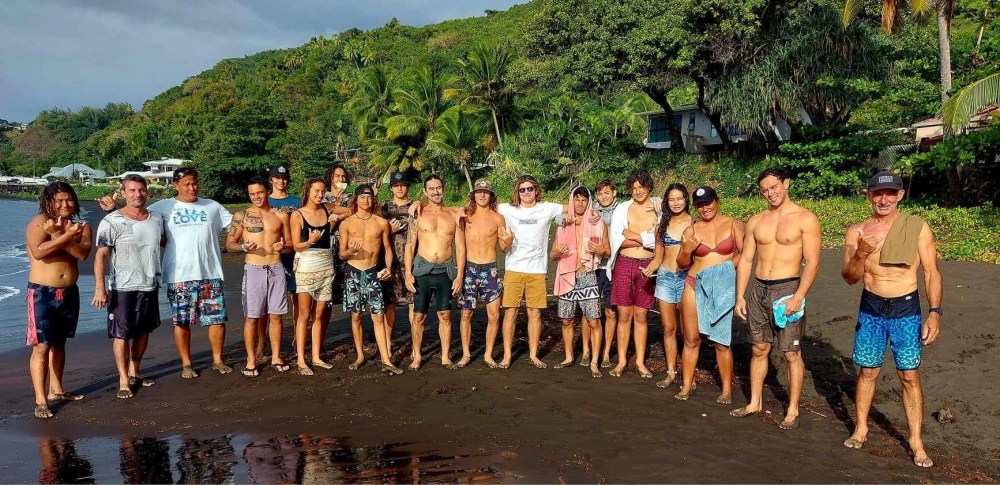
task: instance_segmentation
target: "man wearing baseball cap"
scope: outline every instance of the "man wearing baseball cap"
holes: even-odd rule
[[[272,209],[289,214],[302,205],[300,197],[289,194],[288,189],[290,182],[290,170],[285,166],[277,166],[271,168],[269,172],[269,178],[271,189],[268,199],[268,204]],[[291,251],[287,253],[281,253],[280,258],[285,277],[291,311],[291,320],[294,324],[297,319],[297,299],[295,295],[296,288],[293,267],[295,252]],[[257,353],[259,357],[263,357],[263,344],[266,338],[260,338]],[[265,322],[261,318],[259,331],[259,335],[264,335]],[[275,357],[280,349],[272,349]]]
[[[465,231],[467,260],[464,275],[464,286],[457,302],[461,312],[460,332],[463,350],[463,356],[456,367],[465,367],[471,361],[471,327],[473,315],[478,301],[486,305],[488,321],[484,359],[489,368],[496,368],[497,364],[493,358],[493,350],[500,328],[501,297],[503,293],[503,285],[497,265],[497,245],[504,253],[509,249],[513,239],[512,233],[507,229],[504,217],[497,212],[497,202],[492,183],[486,179],[479,179],[475,183],[469,197],[469,201],[465,208],[466,216],[463,220]]]
[[[938,337],[942,310],[942,279],[936,264],[937,253],[933,234],[928,224],[915,216],[899,213],[898,204],[906,192],[900,175],[890,172],[879,172],[869,181],[867,197],[872,206],[872,218],[848,228],[842,277],[851,285],[863,280],[864,289],[862,293],[856,330],[853,360],[860,368],[856,386],[857,417],[854,432],[843,444],[849,448],[860,449],[868,439],[868,417],[888,340],[902,387],[902,398],[909,429],[909,444],[914,464],[920,467],[929,467],[934,464],[925,451],[921,436],[923,405],[923,393],[918,369],[922,347],[931,344]],[[918,290],[917,271],[921,266],[923,270],[925,288],[930,308],[926,319],[922,318]]]
[[[389,223],[391,234],[390,238],[394,254],[393,263],[390,268],[391,272],[391,291],[386,291],[386,300],[385,323],[390,333],[394,327],[396,315],[396,309],[399,304],[407,306],[409,310],[409,323],[413,322],[413,295],[405,286],[403,257],[405,250],[409,217],[408,211],[413,202],[408,196],[410,185],[410,180],[404,172],[397,171],[390,174],[389,181],[392,198],[384,203],[381,208],[381,214]],[[390,337],[387,343],[390,356],[392,340]]]

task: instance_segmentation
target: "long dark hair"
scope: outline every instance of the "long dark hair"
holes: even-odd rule
[[[478,206],[475,197],[477,190],[483,190],[481,189],[477,189],[469,193],[468,199],[468,203],[466,206],[466,214],[470,216],[476,213]],[[497,212],[497,196],[491,191],[486,191],[489,193],[490,197],[488,204],[489,211]]]
[[[537,179],[530,175],[522,175],[515,182],[511,198],[511,205],[515,207],[520,207],[519,191],[519,187],[526,182],[530,182],[534,188],[535,192],[535,199],[536,203],[542,201],[542,192]]]
[[[684,212],[690,214],[690,198],[688,190],[685,185],[678,183],[671,183],[665,190],[661,204],[661,221],[656,230],[656,241],[662,242],[668,226],[672,217],[672,212],[669,207],[669,195],[671,191],[676,190],[680,191],[683,195],[685,202]]]
[[[46,185],[38,199],[39,203],[38,214],[44,214],[51,218],[56,218],[52,205],[55,197],[58,193],[69,193],[74,204],[74,211],[72,216],[79,216],[80,206],[78,198],[72,186],[66,182],[61,180],[57,180]]]
[[[319,183],[324,185],[324,191],[327,182],[321,179],[313,177],[308,179],[304,181],[302,196],[300,200],[300,207],[305,207],[309,197],[309,193],[310,189],[313,184]]]

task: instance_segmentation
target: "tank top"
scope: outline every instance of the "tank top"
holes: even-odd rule
[[[301,216],[303,221],[303,225],[301,229],[300,236],[303,241],[309,239],[310,230],[318,230],[322,232],[322,236],[313,244],[312,248],[321,249],[331,249],[330,241],[331,242],[329,222],[319,226],[312,226],[301,211],[296,210]],[[328,219],[329,217],[329,213],[324,205],[321,206]]]

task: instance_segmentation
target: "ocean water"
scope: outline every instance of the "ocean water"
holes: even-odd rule
[[[31,218],[37,214],[38,206],[37,202],[14,200],[0,200],[0,352],[25,347],[26,317],[26,289],[28,270],[28,260],[24,238],[26,225]],[[90,303],[93,297],[94,281],[91,256],[86,262],[80,264],[80,276],[78,281],[81,297],[81,311],[77,333],[101,330],[106,330],[106,310],[94,308]],[[91,224],[94,231],[102,215],[94,203],[84,202],[81,207],[81,216]]]

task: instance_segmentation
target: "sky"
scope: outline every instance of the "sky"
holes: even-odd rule
[[[2,0],[0,8],[0,119],[28,123],[41,111],[49,108],[77,109],[83,106],[102,107],[109,102],[128,102],[138,111],[145,101],[228,58],[241,57],[261,51],[299,46],[317,35],[329,36],[353,27],[365,30],[384,25],[394,16],[403,24],[420,26],[444,20],[482,15],[486,9],[503,10],[523,0],[102,0]]]

